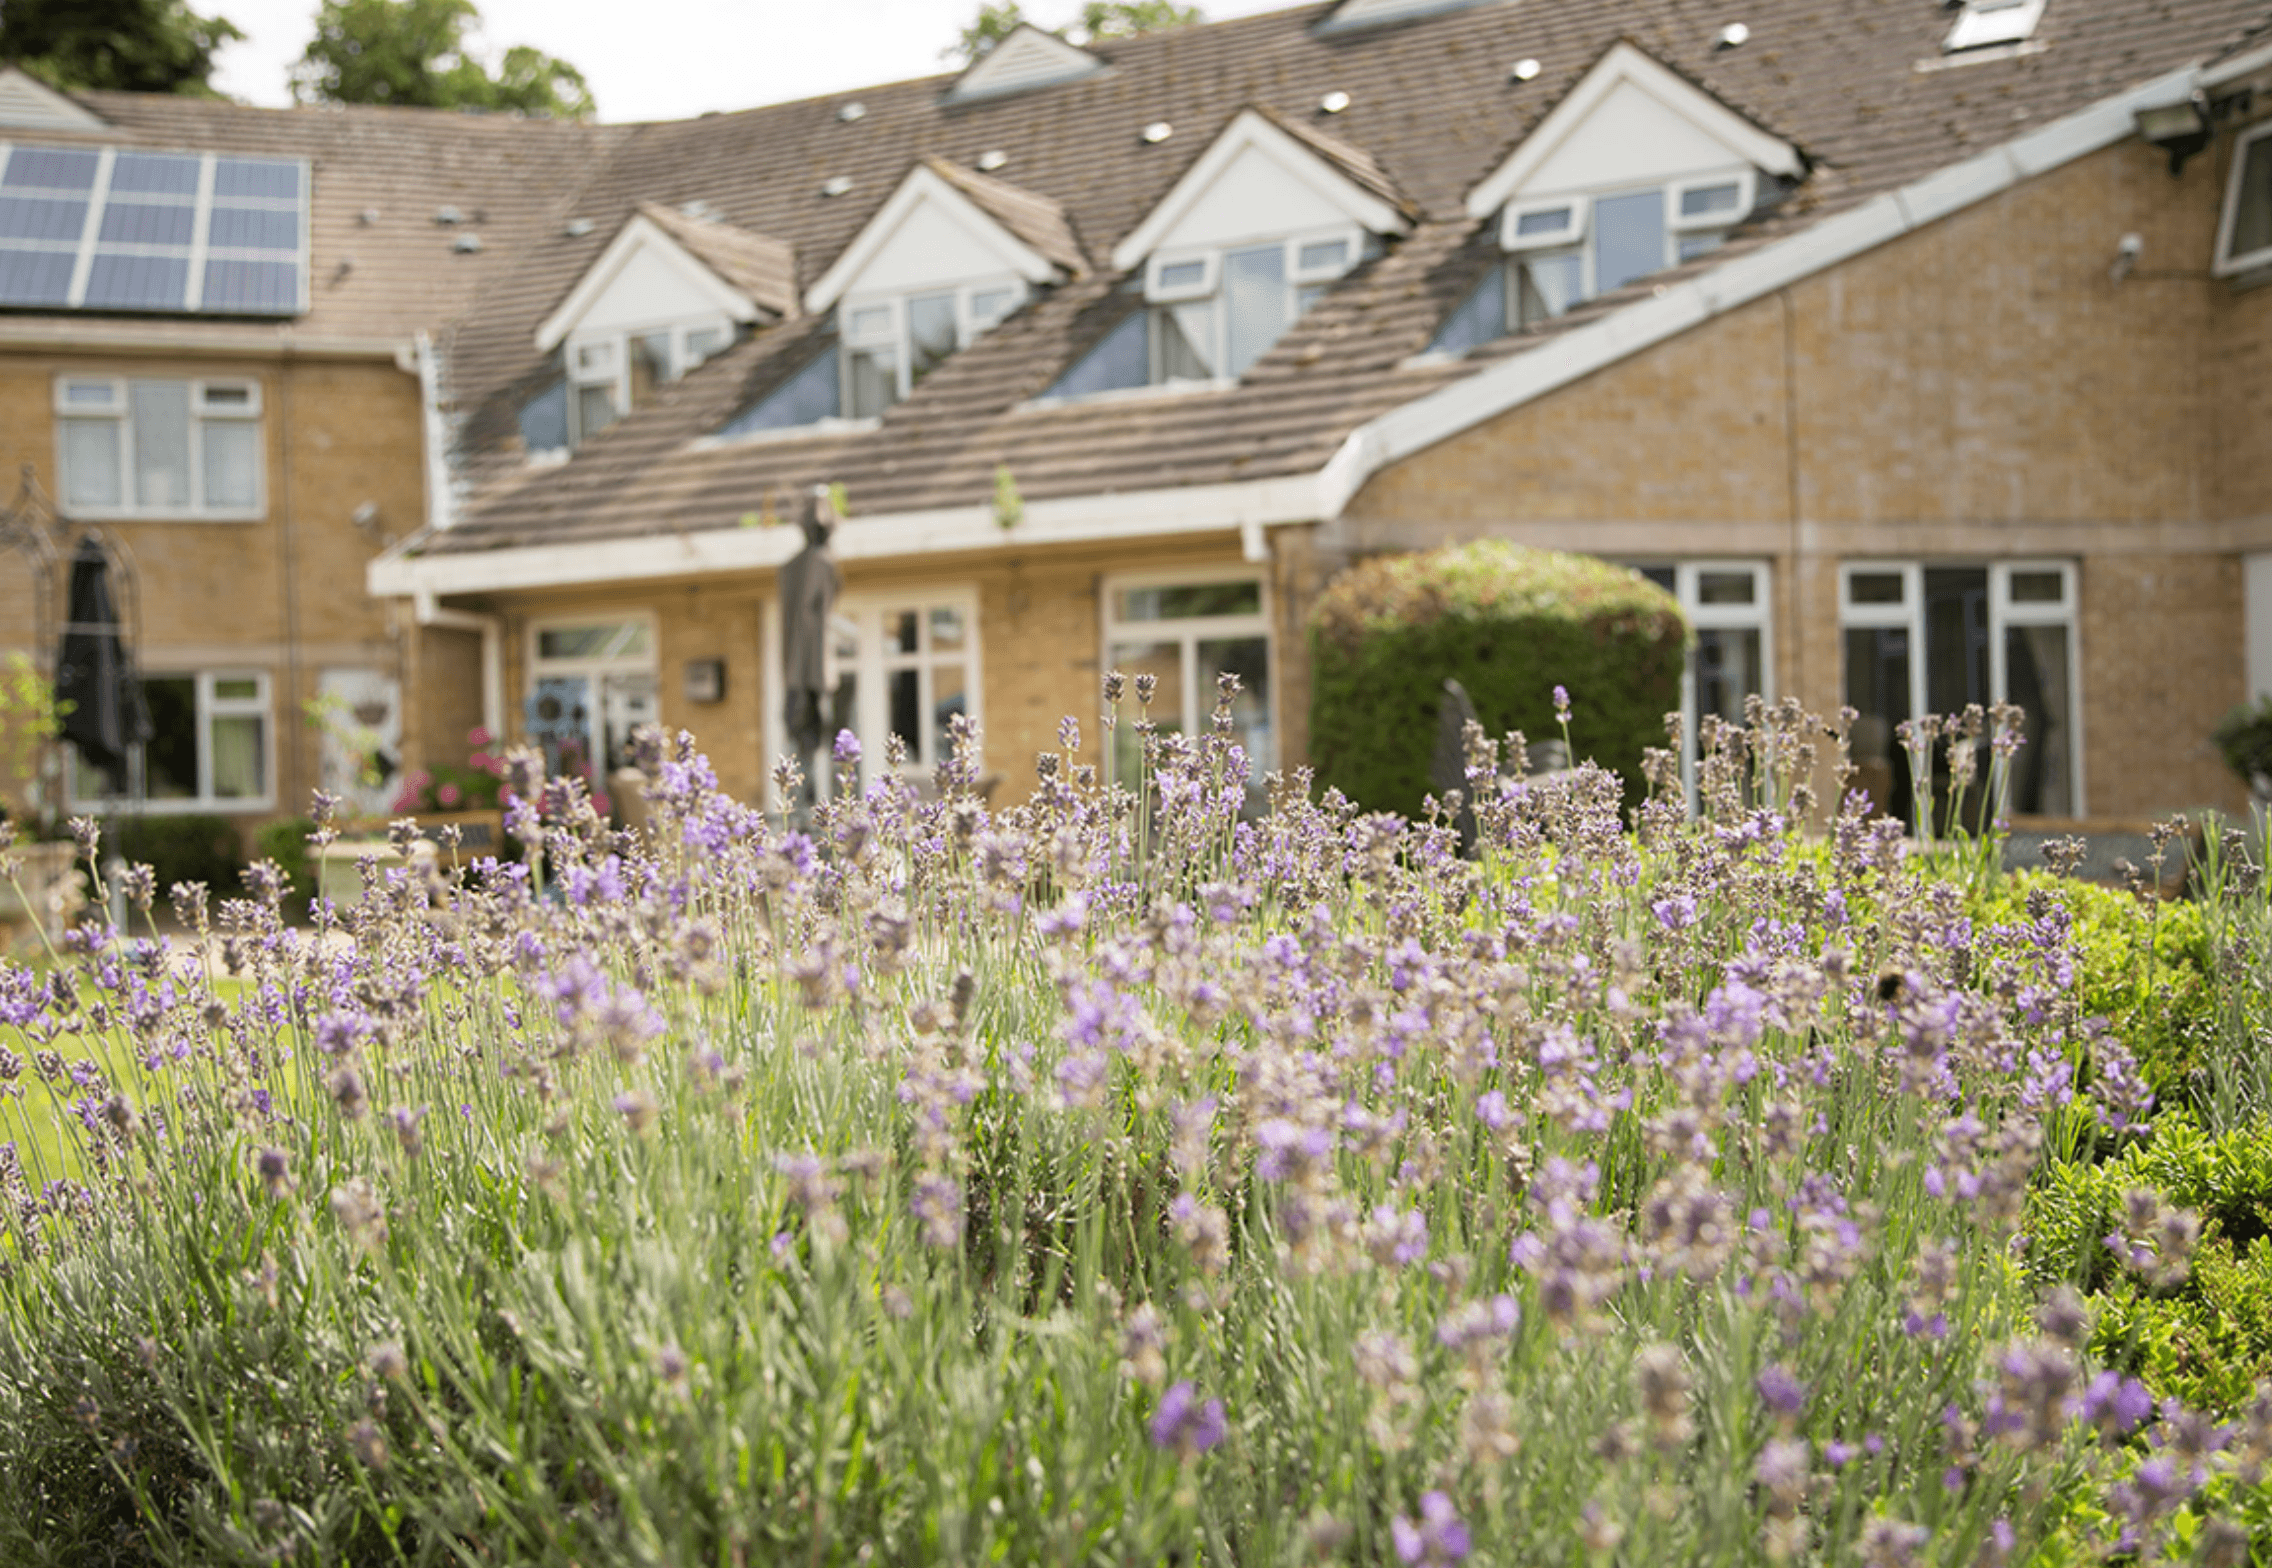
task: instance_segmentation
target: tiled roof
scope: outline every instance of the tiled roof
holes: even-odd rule
[[[753,302],[783,318],[799,314],[795,257],[791,247],[764,235],[653,203],[641,203],[637,210],[728,283],[745,293]]]
[[[1726,6],[1698,0],[1500,0],[1396,25],[1319,35],[1320,5],[1096,46],[1110,72],[994,101],[945,105],[941,77],[629,131],[569,204],[597,228],[581,239],[552,228],[487,289],[455,338],[452,375],[477,494],[458,527],[425,547],[440,552],[733,526],[764,499],[824,479],[844,482],[856,517],[985,503],[1004,463],[1028,500],[1315,473],[1362,422],[1554,336],[1517,335],[1456,363],[1412,360],[1493,255],[1489,225],[1465,217],[1463,198],[1618,39],[1632,43],[1804,153],[1809,174],[1701,271],[2169,71],[2228,50],[2272,16],[2272,0],[2051,0],[2027,52],[1956,62],[1940,54],[1948,16],[1937,0],[1749,0],[1742,47],[1718,47]],[[786,432],[732,443],[706,437],[811,355],[824,324],[795,322],[757,333],[603,433],[564,465],[532,469],[518,460],[514,408],[548,375],[531,334],[637,203],[704,201],[728,221],[793,245],[802,282],[823,272],[922,158],[966,166],[990,148],[1006,154],[1000,179],[1058,207],[1092,259],[1108,256],[1241,108],[1259,107],[1415,210],[1416,224],[1339,284],[1233,387],[1038,406],[1034,398],[1132,307],[1125,278],[1093,275],[1048,291],[932,374],[874,430]],[[1320,118],[1325,94],[1347,93],[1342,112]],[[1147,143],[1142,128],[1164,119],[1173,135]],[[835,111],[856,95],[867,112],[847,121]],[[1518,81],[1509,66],[1525,57],[1542,69]]]
[[[631,128],[416,110],[355,107],[253,108],[222,101],[162,95],[86,91],[71,96],[111,124],[79,135],[47,129],[18,136],[52,144],[101,143],[307,158],[312,166],[310,312],[269,329],[296,338],[406,338],[421,329],[439,333],[464,314],[484,283],[513,269],[550,220],[552,210],[592,166],[636,138]],[[241,336],[262,324],[199,318],[129,318],[8,312],[0,315],[0,336],[13,324],[64,323],[92,344],[111,334],[159,332],[193,346],[202,337]],[[455,241],[469,231],[483,242],[478,251],[458,251]],[[456,225],[437,224],[436,213],[449,206],[464,220]]]
[[[1270,122],[1309,149],[1352,183],[1402,212],[1407,218],[1418,217],[1419,209],[1372,156],[1363,149],[1342,140],[1307,122],[1263,105],[1257,109]]]
[[[925,165],[967,197],[1032,250],[1076,277],[1087,270],[1088,263],[1063,207],[1053,200],[934,155],[925,158]]]

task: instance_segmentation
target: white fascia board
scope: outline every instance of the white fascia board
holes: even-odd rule
[[[1061,275],[1058,267],[1015,236],[958,189],[923,164],[916,165],[835,262],[805,293],[805,310],[816,316],[830,309],[877,258],[898,229],[920,204],[934,203],[1001,257],[1006,265],[1031,285],[1054,281]]]
[[[1016,527],[1004,531],[989,504],[847,520],[834,534],[831,548],[840,560],[898,560],[933,554],[1028,550],[1037,547],[1243,531],[1322,519],[1318,474],[1141,492],[1081,496],[1030,502]],[[366,571],[366,590],[376,598],[497,592],[777,568],[801,547],[802,535],[792,526],[651,534],[632,538],[421,557],[396,549],[373,559]]]
[[[1110,260],[1115,271],[1128,271],[1143,262],[1241,153],[1250,149],[1261,151],[1358,225],[1375,234],[1402,234],[1410,225],[1402,212],[1343,176],[1314,152],[1252,109],[1243,109],[1233,119],[1138,226],[1115,247]]]
[[[1760,170],[1779,176],[1797,176],[1804,166],[1794,146],[1766,132],[1630,44],[1619,42],[1557,103],[1506,160],[1468,195],[1466,209],[1470,218],[1483,219],[1503,206],[1619,84],[1631,83]]]
[[[2136,134],[2138,110],[2184,98],[2202,81],[2198,68],[2184,68],[2094,104],[1971,159],[1941,170],[1625,307],[1510,360],[1389,411],[1354,432],[1327,471],[1344,504],[1371,473],[1732,309],[1833,267],[1926,224]]]
[[[208,323],[185,320],[178,325],[152,323],[115,331],[95,330],[97,324],[85,320],[65,321],[0,318],[0,345],[19,348],[66,349],[86,357],[111,352],[154,352],[186,357],[205,354],[239,357],[309,357],[393,359],[410,369],[411,337],[365,337],[300,333],[290,328],[225,328],[210,331]]]
[[[534,341],[539,352],[548,353],[572,332],[637,252],[651,248],[700,291],[710,296],[718,309],[739,323],[755,322],[762,313],[758,305],[745,293],[733,287],[658,225],[635,212],[556,309],[539,327]]]
[[[2199,84],[2206,89],[2212,89],[2249,76],[2272,66],[2272,45],[2265,45],[2221,62],[2203,72]]]

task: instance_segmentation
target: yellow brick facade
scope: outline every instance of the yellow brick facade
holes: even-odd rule
[[[1634,560],[1765,557],[1774,569],[1776,689],[1827,711],[1844,698],[1838,565],[1871,559],[1966,563],[2033,558],[2076,562],[2085,793],[2091,815],[2132,816],[2202,804],[2238,808],[2243,794],[2205,739],[2210,726],[2243,695],[2241,552],[2272,545],[2272,466],[2262,434],[2272,413],[2272,289],[2237,290],[2208,270],[2224,169],[2200,157],[2173,178],[2159,151],[2133,142],[2081,160],[1752,303],[1434,446],[1376,475],[1349,506],[1334,542],[1355,554],[1489,534]],[[2118,282],[2109,272],[2123,234],[2144,242],[2136,268]]]

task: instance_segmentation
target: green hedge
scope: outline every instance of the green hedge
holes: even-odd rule
[[[1482,540],[1424,553],[1374,558],[1345,572],[1324,591],[1309,620],[1313,663],[1311,752],[1319,783],[1339,789],[1367,808],[1417,815],[1427,794],[1443,680],[1453,676],[1464,684],[1487,731],[1519,730],[1534,741],[1559,735],[1551,694],[1556,684],[1566,688],[1573,708],[1569,729],[1574,760],[1592,759],[1624,776],[1629,798],[1638,797],[1643,750],[1665,744],[1664,716],[1677,708],[1688,630],[1675,599],[1630,570],[1587,557]]]
[[[218,815],[151,815],[111,818],[104,824],[105,859],[113,853],[128,863],[148,863],[154,868],[157,898],[165,901],[174,882],[205,882],[214,900],[242,895],[240,872],[248,860],[237,824]]]

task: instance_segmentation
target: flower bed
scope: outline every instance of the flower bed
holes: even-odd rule
[[[243,978],[235,998],[101,931],[77,935],[80,988],[0,970],[11,1091],[71,1107],[70,1140],[10,1149],[0,1336],[0,1561],[601,1563],[2075,1561],[2172,1553],[2234,1563],[2266,1543],[2272,1337],[2239,1316],[2266,1240],[2265,898],[2236,861],[2210,868],[2200,927],[2212,1047],[2154,1088],[2129,1045],[2089,1017],[2069,888],[2004,882],[1990,853],[1926,859],[1857,808],[1811,839],[1791,819],[1821,728],[1786,710],[1716,744],[1696,821],[1667,784],[1627,828],[1609,775],[1502,780],[1480,746],[1477,859],[1445,827],[1367,816],[1288,786],[1252,821],[1226,710],[1202,739],[1145,733],[1150,788],[1105,790],[1070,723],[1027,805],[987,810],[966,733],[927,802],[893,777],[824,809],[810,840],[720,796],[702,759],[649,742],[651,838],[611,833],[574,783],[544,789],[542,861],[409,867],[311,933],[284,928],[272,890],[184,916]],[[2156,962],[2159,904],[2090,905],[2094,986],[2110,943]],[[2127,1029],[2148,1027],[2152,985],[2120,991]]]

